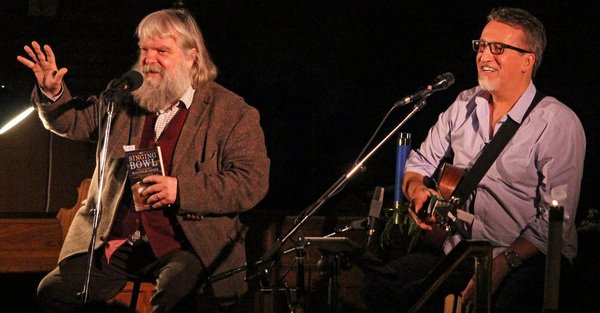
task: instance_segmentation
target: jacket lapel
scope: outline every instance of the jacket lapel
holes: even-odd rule
[[[172,164],[173,168],[171,170],[172,175],[176,174],[179,170],[183,159],[186,155],[188,151],[193,151],[193,147],[190,146],[201,138],[201,142],[205,141],[207,125],[201,125],[204,118],[208,111],[208,107],[210,102],[210,87],[207,87],[197,89],[185,120],[178,140],[174,150]]]

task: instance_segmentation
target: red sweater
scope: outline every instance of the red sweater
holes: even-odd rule
[[[159,258],[188,244],[185,237],[177,224],[175,209],[166,208],[162,209],[136,212],[132,200],[131,188],[128,183],[116,213],[110,235],[105,249],[105,253],[108,260],[114,251],[128,240],[131,235],[142,226],[147,236],[155,256]],[[160,146],[165,173],[169,176],[173,153],[188,111],[185,107],[181,107],[162,133],[159,139],[155,141],[154,125],[156,118],[156,114],[149,114],[146,118],[142,135],[139,145],[139,149],[154,146]]]

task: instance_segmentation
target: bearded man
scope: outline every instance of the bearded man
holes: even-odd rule
[[[103,302],[115,296],[131,278],[154,279],[156,288],[151,300],[152,312],[195,312],[197,290],[201,287],[209,285],[217,299],[229,304],[247,291],[243,273],[211,284],[207,284],[207,276],[241,266],[245,261],[244,239],[246,229],[237,215],[252,208],[265,196],[268,189],[269,162],[257,110],[245,103],[243,99],[214,82],[217,71],[208,54],[195,19],[185,10],[167,9],[150,14],[141,21],[136,32],[139,42],[139,60],[133,69],[143,74],[144,82],[139,89],[116,100],[110,138],[104,138],[108,105],[94,96],[86,100],[72,97],[63,80],[67,68],[58,69],[54,53],[48,45],[41,47],[36,41],[24,49],[30,58],[19,56],[18,60],[33,71],[37,80],[32,99],[46,128],[59,135],[76,140],[97,141],[97,159],[101,157],[104,142],[108,140],[105,174],[101,202],[101,212],[87,295],[88,303]],[[98,166],[94,173],[86,204],[78,211],[63,245],[57,268],[46,276],[39,285],[38,296],[41,305],[49,312],[71,312],[81,309],[81,294],[87,274],[87,252],[92,236],[94,211],[99,193],[99,171]],[[151,210],[136,211],[133,204],[124,148],[143,148],[160,145],[166,174],[147,176],[143,182],[150,185],[138,195],[146,198]]]

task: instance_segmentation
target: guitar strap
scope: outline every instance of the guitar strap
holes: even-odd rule
[[[466,201],[504,148],[514,135],[521,124],[516,122],[509,117],[507,119],[500,128],[497,133],[492,139],[489,144],[484,147],[480,155],[471,168],[451,195],[460,199],[460,207],[464,206]],[[542,92],[537,91],[530,105],[522,118],[523,123],[526,118],[533,109],[545,96]]]

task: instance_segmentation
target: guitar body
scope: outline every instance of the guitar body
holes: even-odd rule
[[[465,173],[464,170],[454,165],[447,163],[442,164],[442,168],[439,180],[439,191],[444,199],[449,199],[456,188],[462,179]]]
[[[461,181],[465,173],[464,170],[454,165],[445,162],[442,166],[438,180],[438,191],[444,199],[449,199],[456,188]],[[433,229],[429,231],[422,230],[418,235],[418,244],[437,250],[441,249],[447,235],[448,231],[444,226],[444,221],[440,227],[440,221],[436,219],[431,225]],[[435,212],[436,208],[434,208],[433,216],[436,216]],[[447,214],[448,208],[444,214]]]

